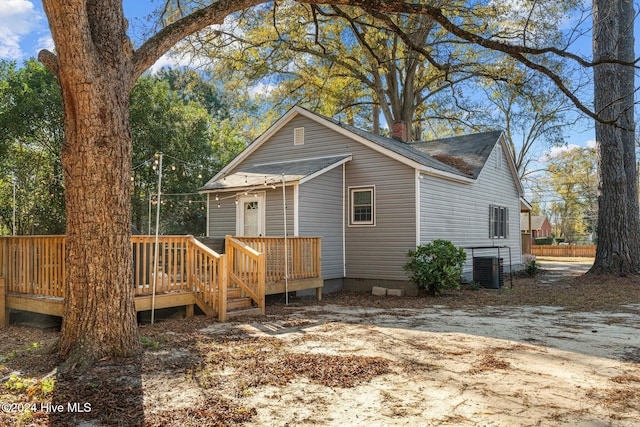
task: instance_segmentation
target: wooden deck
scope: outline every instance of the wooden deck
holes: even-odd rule
[[[320,238],[287,238],[288,250],[284,251],[284,238],[235,238],[228,235],[225,240],[225,254],[218,254],[190,236],[161,236],[156,244],[155,236],[132,236],[133,258],[133,282],[136,311],[185,306],[187,315],[192,316],[196,305],[207,315],[219,317],[220,322],[237,313],[248,313],[264,314],[265,295],[307,289],[316,289],[316,295],[320,299],[322,286],[320,250]],[[14,309],[58,316],[63,316],[65,276],[64,262],[65,236],[21,236],[17,237],[0,237],[0,323],[7,324],[9,309]],[[284,269],[285,252],[287,256],[288,275]]]

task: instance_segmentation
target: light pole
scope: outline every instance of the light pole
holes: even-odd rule
[[[158,164],[158,182],[157,201],[156,218],[155,241],[154,264],[154,273],[152,295],[151,322],[152,325],[154,323],[155,301],[157,283],[159,271],[158,270],[159,244],[159,233],[160,211],[162,176],[163,156],[163,152],[156,155],[159,157]]]
[[[16,180],[15,173],[12,173],[13,196],[13,209],[12,220],[13,236],[16,236],[16,184]]]

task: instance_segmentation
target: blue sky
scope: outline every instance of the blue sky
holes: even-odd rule
[[[47,19],[40,1],[20,0],[0,0],[0,59],[15,61],[19,63],[31,57],[37,57],[38,51],[44,48],[53,50],[53,43],[48,26]],[[122,2],[126,14],[130,21],[130,28],[135,29],[140,25],[140,21],[153,10],[154,3],[150,1],[132,0],[126,0]]]
[[[0,59],[15,61],[19,63],[31,57],[37,57],[38,51],[44,48],[53,49],[53,44],[48,27],[47,20],[40,1],[20,0],[0,0]],[[125,14],[129,19],[133,42],[137,44],[141,41],[136,38],[135,32],[144,24],[144,18],[152,11],[154,6],[161,5],[162,1],[126,0],[123,3]],[[577,130],[573,131],[568,139],[568,143],[572,145],[584,146],[594,138],[592,129],[586,128],[581,132]],[[157,67],[172,61],[168,59],[164,58],[158,62]],[[588,39],[581,49],[589,50]]]

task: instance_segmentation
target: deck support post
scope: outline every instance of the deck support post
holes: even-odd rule
[[[194,309],[194,304],[190,304],[185,306],[186,310],[186,312],[185,316],[188,318],[193,317],[195,312]]]

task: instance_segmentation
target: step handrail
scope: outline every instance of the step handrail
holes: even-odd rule
[[[244,294],[251,298],[259,308],[262,315],[265,315],[265,297],[266,261],[264,253],[259,252],[234,237],[227,235],[225,238],[225,250],[227,257],[228,275],[230,280],[240,287]]]

